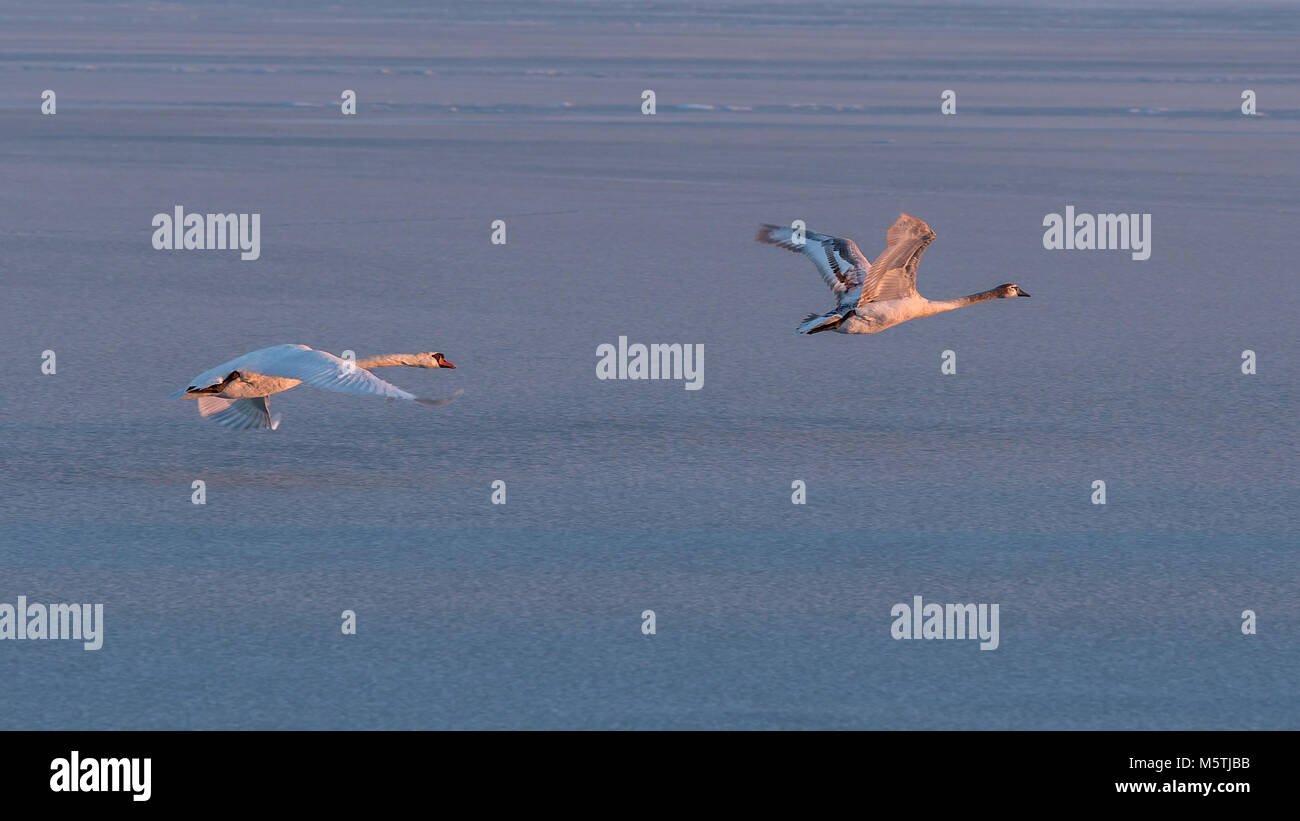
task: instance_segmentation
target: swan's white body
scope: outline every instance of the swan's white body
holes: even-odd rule
[[[797,242],[792,228],[766,224],[760,227],[756,239],[760,242],[776,245],[804,255],[812,261],[837,297],[836,309],[824,314],[810,314],[799,326],[796,332],[810,334],[826,331],[855,334],[876,333],[909,320],[928,316],[994,298],[1031,296],[1011,282],[990,290],[952,300],[932,301],[919,295],[914,287],[920,257],[936,235],[925,222],[904,212],[886,232],[887,248],[871,263],[866,259],[852,240],[806,231],[803,242]]]
[[[172,398],[197,398],[200,415],[232,429],[276,429],[281,417],[270,415],[266,397],[304,384],[344,393],[408,400],[430,406],[445,405],[464,391],[457,391],[452,397],[441,399],[420,398],[373,375],[367,368],[399,365],[426,368],[455,368],[440,353],[398,354],[351,361],[302,345],[284,344],[253,351],[195,376],[188,388],[172,393]]]

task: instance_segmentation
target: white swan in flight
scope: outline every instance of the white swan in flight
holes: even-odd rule
[[[299,344],[283,344],[253,351],[202,373],[191,380],[188,387],[172,394],[170,398],[197,399],[200,415],[231,429],[276,429],[281,416],[270,416],[266,397],[292,388],[302,383],[343,393],[409,400],[428,406],[445,405],[464,392],[460,389],[449,398],[429,399],[417,397],[371,374],[369,368],[392,366],[428,368],[456,368],[441,353],[395,354],[358,359],[354,362]]]
[[[991,299],[1031,296],[1014,283],[1004,284],[990,290],[951,300],[932,301],[918,295],[915,285],[918,264],[925,249],[936,235],[924,221],[903,212],[886,233],[887,248],[871,264],[852,240],[805,231],[804,242],[797,243],[792,228],[767,224],[761,225],[756,238],[759,242],[776,245],[806,256],[813,262],[838,299],[835,310],[824,314],[809,314],[797,328],[798,333],[811,334],[827,331],[854,334],[876,333],[912,319],[929,316]]]

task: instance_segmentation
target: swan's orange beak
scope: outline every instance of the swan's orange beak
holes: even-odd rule
[[[444,358],[440,362],[440,367],[445,368],[455,369],[456,367],[454,364]]]

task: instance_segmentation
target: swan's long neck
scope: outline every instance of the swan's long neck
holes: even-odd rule
[[[995,288],[986,291],[950,300],[928,301],[928,307],[931,314],[944,312],[991,299],[997,298],[999,289]]]
[[[420,367],[421,363],[414,354],[388,354],[358,359],[355,363],[357,367],[368,370],[376,367],[403,366]]]

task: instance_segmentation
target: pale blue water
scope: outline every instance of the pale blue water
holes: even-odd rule
[[[0,6],[0,235],[3,239],[0,385],[0,601],[104,602],[105,648],[92,654],[73,642],[0,642],[4,728],[444,728],[449,727],[1300,728],[1300,562],[1296,550],[1296,236],[1300,159],[1296,13],[1282,6],[1236,4],[891,6],[734,4],[694,11],[694,4],[372,4],[350,13],[276,4]],[[756,223],[804,219],[812,229],[851,236],[873,257],[900,209],[923,216],[939,235],[920,266],[920,292],[943,299],[1014,280],[1033,293],[859,337],[793,335],[798,319],[831,303],[807,261],[751,242]],[[195,374],[246,351],[284,341],[367,353],[443,350],[457,370],[381,372],[422,395],[466,394],[446,409],[389,405],[301,388],[271,400],[285,421],[275,434],[231,434],[165,397]],[[150,219],[175,207],[262,213],[262,257],[152,251]],[[1065,208],[1152,213],[1153,256],[1042,250],[1042,217]],[[596,346],[618,338],[705,344],[705,387],[595,380]],[[890,640],[890,607],[917,594],[932,602],[999,602],[1002,646]],[[334,106],[343,87],[357,89],[361,114],[344,119]],[[1239,115],[1241,89],[1255,89],[1264,118]],[[958,116],[938,115],[942,89],[958,90]],[[39,116],[42,89],[58,91],[58,115]],[[658,115],[639,115],[643,88],[658,91]],[[489,244],[492,220],[508,221],[508,245]],[[939,374],[942,350],[958,352],[958,375]],[[340,634],[341,610],[358,612],[358,635]],[[508,482],[508,504],[489,504],[492,480]],[[808,482],[808,505],[790,504],[792,480]],[[1258,613],[1259,635],[1241,635],[1242,610]],[[1107,481],[1108,504],[1089,504],[1093,479]],[[642,610],[656,610],[658,635],[640,634]],[[58,374],[40,374],[42,350],[57,351]],[[1258,352],[1259,373],[1239,373],[1245,348]],[[207,505],[189,503],[194,479],[207,482]]]

